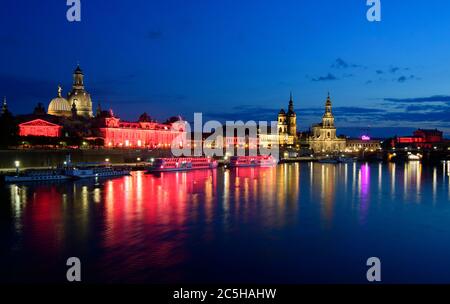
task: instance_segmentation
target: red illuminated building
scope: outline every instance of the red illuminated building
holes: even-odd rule
[[[102,111],[99,103],[96,113],[93,112],[91,96],[86,90],[84,84],[84,74],[78,65],[73,74],[73,86],[67,97],[63,97],[63,88],[59,85],[57,96],[51,100],[47,111],[42,104],[38,104],[33,113],[17,116],[19,135],[23,137],[32,136],[54,138],[61,138],[60,143],[74,146],[81,145],[86,146],[90,144],[97,146],[103,145],[108,148],[161,148],[184,147],[186,139],[185,132],[186,126],[180,117],[173,117],[164,123],[159,123],[152,119],[146,113],[142,114],[137,122],[126,122],[115,116],[112,111]],[[7,113],[6,101],[4,101],[2,113]],[[44,139],[44,143],[49,142]]]
[[[56,125],[58,124],[51,123],[42,119],[37,119],[30,121],[19,124],[19,136],[34,136],[55,137],[60,137],[61,135],[62,126]]]
[[[104,141],[106,147],[136,147],[159,148],[169,148],[173,146],[184,146],[186,137],[185,134],[185,125],[182,121],[178,121],[163,124],[151,121],[125,122],[111,115],[111,117],[103,118],[98,129],[99,135]]]
[[[409,136],[397,137],[391,143],[392,147],[398,146],[415,148],[430,149],[434,148],[437,145],[444,143],[443,132],[436,129],[429,130],[425,129],[417,129],[413,134],[413,136]]]

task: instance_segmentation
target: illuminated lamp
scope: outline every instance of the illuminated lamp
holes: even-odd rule
[[[18,176],[19,173],[20,161],[16,160],[14,163],[16,168],[16,173]]]

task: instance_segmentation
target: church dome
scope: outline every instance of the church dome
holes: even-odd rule
[[[49,115],[62,116],[70,116],[71,114],[71,107],[69,101],[62,97],[61,93],[62,91],[61,87],[59,85],[58,90],[58,95],[56,98],[52,99],[49,105],[48,109],[48,113]]]
[[[84,75],[80,67],[78,65],[74,72],[73,77],[73,86],[71,91],[68,95],[68,101],[70,105],[74,103],[76,105],[77,113],[78,115],[86,117],[93,117],[92,102],[90,94],[85,90],[84,83]]]

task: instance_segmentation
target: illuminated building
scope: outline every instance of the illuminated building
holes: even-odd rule
[[[69,104],[73,106],[76,110],[77,115],[85,117],[93,117],[92,104],[91,98],[89,93],[85,90],[84,83],[84,75],[80,67],[78,65],[74,72],[73,77],[73,86],[71,91],[68,95],[68,100]]]
[[[58,86],[58,93],[57,97],[52,100],[51,101],[48,108],[48,112],[46,112],[50,115],[59,116],[67,116],[67,117],[71,116],[71,106],[68,100],[62,97],[62,90],[61,86]]]
[[[169,149],[174,145],[185,146],[185,122],[179,117],[174,117],[163,123],[159,123],[153,120],[145,113],[141,116],[137,122],[126,122],[115,116],[112,111],[102,111],[99,104],[95,118],[92,112],[92,103],[90,95],[84,90],[84,75],[78,65],[73,75],[73,87],[67,98],[62,97],[62,88],[58,85],[58,96],[50,101],[47,112],[40,102],[32,114],[18,116],[19,128],[19,135],[23,137],[31,136],[42,137],[61,137],[61,142],[69,141],[74,143],[74,139],[82,139],[85,146],[89,142],[94,142],[96,146],[102,145],[108,148],[164,148]],[[6,100],[3,106],[3,112],[7,111]]]
[[[61,135],[62,126],[57,125],[41,119],[37,119],[19,124],[19,135],[24,137],[29,136],[33,136],[54,137],[60,137]]]
[[[373,139],[366,135],[364,135],[360,138],[351,138],[346,140],[346,152],[351,152],[368,151],[372,152],[381,150],[381,140],[375,139]]]
[[[413,136],[405,136],[397,137],[391,140],[391,147],[407,148],[420,149],[433,149],[445,143],[443,136],[443,132],[436,129],[417,129],[413,134]]]
[[[278,115],[278,137],[280,145],[293,145],[295,142],[297,137],[297,133],[296,114],[294,110],[292,93],[291,92],[290,97],[288,109],[287,114],[284,109],[281,109]]]
[[[325,112],[322,119],[322,122],[312,126],[312,132],[308,135],[307,142],[314,153],[326,153],[344,151],[346,147],[346,139],[344,138],[337,137],[336,132],[336,128],[334,122],[334,117],[332,113],[332,105],[329,93],[325,105]]]
[[[179,120],[163,124],[141,118],[138,122],[129,122],[121,121],[120,118],[114,117],[112,110],[108,116],[109,117],[101,117],[97,118],[99,123],[98,127],[99,135],[104,141],[106,147],[137,147],[160,148],[169,148],[175,145],[179,147],[183,147],[186,141],[185,130],[185,125],[183,121]]]

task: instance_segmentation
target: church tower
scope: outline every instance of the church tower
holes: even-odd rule
[[[322,123],[323,127],[334,128],[334,117],[332,113],[332,105],[330,95],[328,92],[328,96],[325,105],[325,112],[322,119]]]
[[[295,137],[297,134],[296,115],[295,111],[294,110],[293,100],[292,91],[290,94],[290,98],[287,116],[288,130],[288,134]]]
[[[85,89],[84,84],[84,75],[79,65],[78,65],[74,72],[73,77],[73,86],[71,92],[69,92],[67,100],[69,101],[69,105],[75,103],[77,111],[77,115],[84,117],[89,118],[93,117],[92,103],[90,95]]]
[[[278,115],[278,124],[277,122],[278,130],[278,134],[281,136],[283,136],[287,134],[287,120],[286,113],[284,109],[281,109]]]

